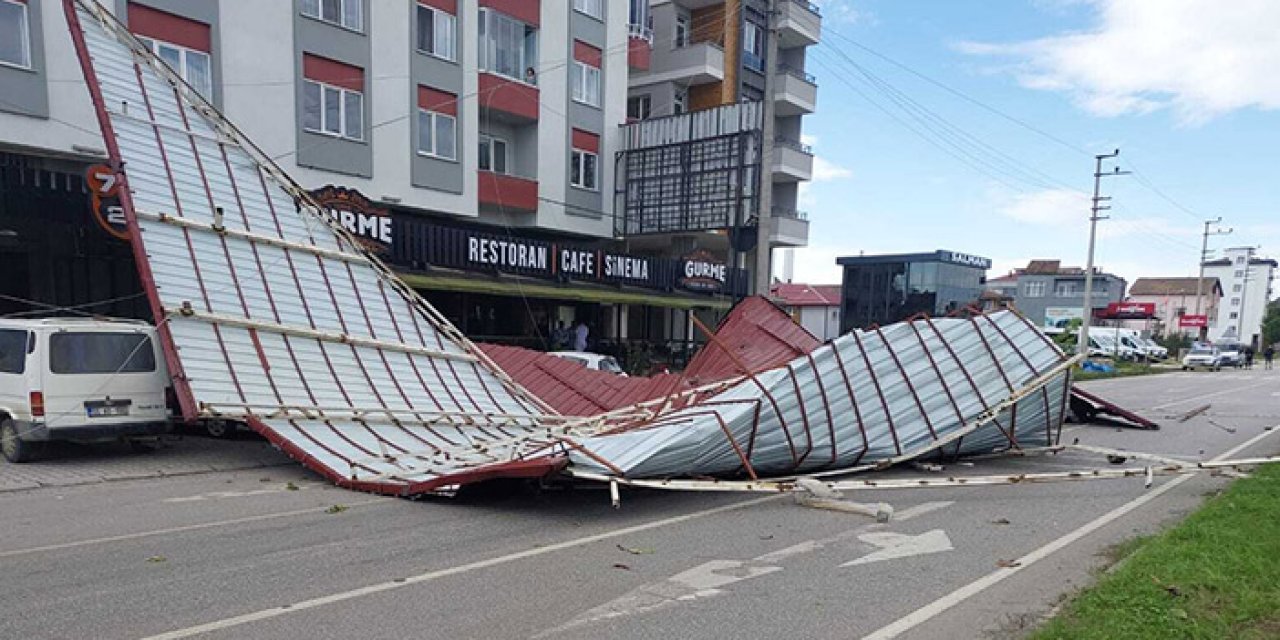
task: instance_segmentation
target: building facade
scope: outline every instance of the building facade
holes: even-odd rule
[[[1085,269],[1076,267],[1063,267],[1059,260],[1032,260],[1027,267],[988,281],[986,287],[1011,300],[1014,306],[1033,322],[1048,328],[1063,328],[1074,319],[1083,319],[1086,307],[1093,312],[1104,311],[1109,303],[1125,300],[1127,282],[1122,278],[1096,268],[1093,274],[1092,295],[1089,303],[1084,300]]]
[[[1223,289],[1217,277],[1207,277],[1203,279],[1193,278],[1138,278],[1131,287],[1126,302],[1153,304],[1158,321],[1153,329],[1154,333],[1165,336],[1180,335],[1196,339],[1215,328],[1218,308],[1223,297]],[[1206,316],[1207,323],[1202,327],[1193,319],[1199,309],[1199,315]]]
[[[836,260],[843,270],[841,290],[841,334],[855,329],[897,322],[918,314],[940,316],[980,304],[986,272],[991,266],[990,259],[944,250],[927,253],[843,257]]]
[[[1277,260],[1257,256],[1256,249],[1249,247],[1223,249],[1221,258],[1204,262],[1205,277],[1216,277],[1222,284],[1223,298],[1216,315],[1216,321],[1207,335],[1210,340],[1216,342],[1236,342],[1257,347],[1260,341],[1261,325],[1268,302],[1272,299],[1273,291],[1272,285],[1277,271]]]
[[[808,245],[808,217],[798,209],[799,184],[812,178],[813,151],[801,142],[803,117],[816,109],[817,87],[815,78],[805,71],[807,47],[818,43],[822,19],[816,6],[800,0],[632,0],[632,15],[643,23],[632,28],[650,38],[651,53],[641,59],[633,55],[619,173],[618,231],[633,247],[668,247],[675,254],[704,249],[732,263],[770,270],[772,249]],[[768,246],[757,247],[760,237]]]
[[[783,308],[795,321],[820,340],[825,341],[837,338],[840,334],[841,285],[814,285],[789,283],[776,283],[771,287],[770,298]]]
[[[688,312],[726,309],[747,281],[744,273],[709,256],[672,256],[619,243],[615,235],[616,161],[626,121],[629,68],[652,49],[627,0],[420,0],[400,3],[365,0],[297,0],[274,2],[163,0],[106,0],[116,17],[332,212],[334,216],[474,338],[541,344],[558,323],[586,319],[596,337],[622,340],[638,332],[685,338]],[[85,189],[86,170],[105,158],[103,144],[69,36],[61,2],[54,0],[0,0],[0,265],[2,294],[61,307],[127,297],[91,310],[128,316],[145,314],[126,240]]]

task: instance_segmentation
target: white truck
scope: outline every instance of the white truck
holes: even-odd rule
[[[10,462],[25,462],[37,455],[45,442],[56,440],[95,442],[159,435],[173,429],[167,391],[171,382],[152,326],[141,321],[66,318],[30,320],[0,319],[0,449]]]

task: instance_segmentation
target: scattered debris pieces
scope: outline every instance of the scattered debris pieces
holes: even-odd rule
[[[167,557],[160,555],[154,555],[146,558],[146,562],[151,563],[162,563],[167,562]]]
[[[285,486],[286,490],[291,491],[295,491],[299,490],[299,486],[290,480]]]
[[[1002,568],[1013,568],[1020,567],[1022,563],[1016,560],[1001,559],[996,562],[996,566]]]
[[[627,547],[618,543],[616,547],[620,550],[633,555],[645,555],[654,553],[654,550],[645,548],[641,548]]]
[[[1000,525],[1007,525],[1012,524],[1010,520],[1002,517],[991,521],[991,524]]]
[[[1206,412],[1211,408],[1212,404],[1207,404],[1191,410],[1177,418],[1179,423],[1184,423]]]
[[[349,509],[347,505],[335,504],[325,509],[325,513],[330,514],[335,514],[343,512]]]
[[[621,563],[614,563],[612,566],[613,568],[622,570],[631,571],[631,566]]]

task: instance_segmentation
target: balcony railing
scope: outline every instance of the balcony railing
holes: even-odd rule
[[[652,28],[644,25],[636,24],[628,24],[628,33],[629,37],[644,40],[652,46],[654,38]]]
[[[821,8],[817,5],[807,0],[788,0],[792,3],[803,7],[812,13],[818,16],[821,16]]]
[[[777,68],[777,72],[797,78],[811,85],[817,85],[816,78],[815,76],[800,69],[795,68],[785,64],[779,64]]]
[[[798,151],[807,155],[813,155],[812,147],[797,140],[783,137],[775,137],[775,147],[789,148]]]
[[[774,217],[789,218],[804,221],[808,221],[808,212],[792,208],[777,207],[776,206],[771,208],[771,212]]]

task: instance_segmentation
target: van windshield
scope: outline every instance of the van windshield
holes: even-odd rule
[[[24,374],[27,346],[27,332],[23,330],[9,329],[0,329],[0,373],[15,374]]]
[[[142,373],[156,371],[155,352],[147,335],[135,333],[81,332],[58,332],[50,337],[50,369],[52,373],[63,374]]]

